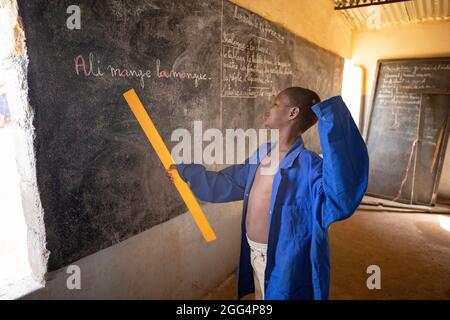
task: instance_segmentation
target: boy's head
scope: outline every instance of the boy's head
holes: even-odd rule
[[[313,91],[299,87],[290,87],[280,92],[276,97],[274,102],[264,114],[264,125],[271,129],[291,128],[301,134],[310,128],[317,122],[317,118],[311,108],[314,105],[320,102],[319,96]]]

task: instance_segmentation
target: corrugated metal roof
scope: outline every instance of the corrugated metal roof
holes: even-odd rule
[[[363,30],[372,29],[401,24],[416,23],[432,21],[450,21],[450,0],[412,0],[410,1],[400,2],[349,9],[337,11],[342,13],[353,30]]]

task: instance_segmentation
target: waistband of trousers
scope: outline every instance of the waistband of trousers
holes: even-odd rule
[[[255,249],[260,252],[265,253],[267,252],[267,244],[260,243],[253,241],[250,239],[249,239],[248,235],[246,235],[248,243],[249,244],[250,248]]]

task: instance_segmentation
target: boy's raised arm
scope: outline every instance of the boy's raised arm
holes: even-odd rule
[[[364,141],[354,121],[341,96],[336,96],[313,106],[312,109],[318,118],[318,128],[323,155],[322,165],[312,177],[313,195],[321,199],[320,218],[322,227],[327,229],[331,223],[344,219],[352,215],[359,205],[366,191],[368,182],[368,170],[369,162],[367,149]]]

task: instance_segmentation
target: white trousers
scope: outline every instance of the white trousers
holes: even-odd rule
[[[247,239],[250,249],[251,257],[251,264],[253,268],[253,275],[255,287],[255,300],[264,300],[264,277],[266,265],[267,257],[267,244],[258,243],[250,240],[247,235]]]

